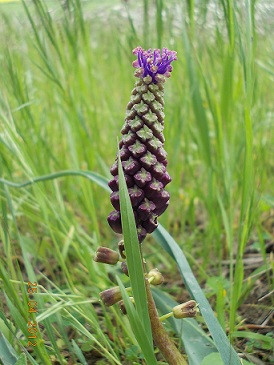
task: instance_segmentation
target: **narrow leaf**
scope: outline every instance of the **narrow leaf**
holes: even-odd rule
[[[144,326],[149,339],[150,345],[152,348],[152,336],[150,322],[147,305],[147,299],[145,287],[143,266],[139,243],[136,228],[135,221],[124,175],[120,158],[119,157],[118,163],[120,204],[122,224],[127,261],[127,263],[132,290],[138,315]]]
[[[0,359],[3,363],[3,365],[12,365],[16,364],[17,358],[17,356],[14,350],[10,344],[1,331],[0,332]]]
[[[27,359],[25,354],[23,352],[19,357],[16,363],[14,364],[17,365],[27,365]]]
[[[128,318],[132,329],[140,347],[146,360],[147,364],[156,365],[157,363],[152,346],[148,346],[150,339],[149,339],[143,323],[138,316],[137,312],[129,298],[129,297],[119,277],[117,277],[117,281],[119,285],[122,295],[123,299],[126,309]]]

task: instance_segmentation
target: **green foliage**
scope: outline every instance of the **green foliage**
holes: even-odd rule
[[[11,346],[10,344],[5,337],[1,331],[0,333],[0,348],[1,352],[0,358],[2,362],[6,365],[14,365],[17,361],[17,356],[14,350]]]
[[[138,358],[142,359],[143,357],[144,356],[140,353],[139,348],[140,347],[136,346],[133,345],[131,346],[127,349],[126,348],[125,354],[127,357],[127,359],[133,361],[137,359]]]
[[[200,327],[196,320],[190,318],[179,321],[172,317],[171,316],[168,320],[174,332],[182,339],[185,349],[188,356],[188,360],[190,365],[200,365],[204,358],[208,356],[211,353],[217,351],[216,347],[214,343]],[[163,293],[156,289],[153,289],[153,296],[156,302],[157,307],[162,313],[166,313],[172,309],[175,306],[179,304],[169,297],[167,294]]]
[[[183,253],[178,245],[165,229],[161,225],[153,234],[158,242],[170,255],[176,262],[181,275],[189,292],[199,305],[200,311],[210,331],[216,346],[220,353],[225,365],[240,365],[240,360],[235,351],[231,346],[223,330],[219,324],[212,310],[191,270],[191,269]]]
[[[25,354],[21,354],[18,359],[15,365],[27,365],[27,359]]]

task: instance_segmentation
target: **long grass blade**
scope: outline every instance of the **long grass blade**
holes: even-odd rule
[[[160,224],[158,228],[153,234],[158,243],[170,254],[176,262],[179,270],[187,288],[199,305],[199,308],[212,336],[217,348],[221,355],[225,365],[241,365],[240,360],[235,351],[230,344],[223,330],[215,316],[202,290],[193,274],[191,269],[182,251],[176,242],[164,228]]]
[[[152,347],[152,335],[147,305],[147,299],[144,278],[143,263],[140,250],[140,246],[137,235],[135,221],[126,183],[125,180],[121,162],[119,158],[118,164],[119,182],[119,190],[120,202],[121,216],[125,248],[127,259],[127,263],[132,290],[138,315],[143,324],[149,340],[148,346]]]
[[[117,277],[117,281],[119,285],[125,305],[127,313],[130,323],[135,335],[138,342],[143,352],[145,358],[147,362],[147,364],[156,365],[157,363],[153,350],[153,347],[149,345],[150,340],[145,329],[145,324],[138,315],[137,311],[130,300],[126,291],[119,277]]]

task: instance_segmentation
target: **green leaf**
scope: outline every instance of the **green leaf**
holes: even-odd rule
[[[212,340],[208,336],[200,327],[195,319],[185,319],[181,320],[170,317],[165,321],[169,322],[172,328],[182,339],[189,362],[190,365],[200,365],[203,359],[207,356],[213,352],[217,352],[216,346]],[[175,306],[179,304],[175,301],[167,294],[162,292],[158,289],[153,288],[153,296],[158,309],[160,309],[163,314],[172,311],[170,310]]]
[[[269,345],[270,347],[274,348],[274,341],[272,336],[262,335],[264,334],[250,332],[246,331],[236,331],[231,334],[231,336],[234,338],[246,338],[255,340],[260,341],[264,343]]]
[[[87,365],[87,362],[81,350],[77,344],[73,339],[72,342],[72,343],[75,355],[77,356],[81,363],[81,364],[86,365]]]
[[[152,336],[150,322],[147,305],[147,299],[144,278],[143,264],[140,249],[140,245],[138,240],[135,221],[126,183],[119,155],[118,165],[119,181],[120,206],[125,249],[126,251],[127,263],[131,285],[136,307],[137,313],[139,318],[143,324],[149,340],[149,344],[152,348]]]
[[[218,353],[211,353],[211,354],[204,358],[200,365],[222,365],[225,363],[222,360],[221,355]],[[249,362],[245,360],[241,360],[241,363],[244,365],[254,365],[254,364]]]
[[[221,355],[225,365],[241,365],[239,357],[229,342],[227,337],[215,316],[214,313],[209,304],[190,267],[186,258],[179,246],[167,231],[160,225],[159,225],[157,230],[152,234],[160,244],[173,258],[177,264],[182,277],[188,290],[199,305],[200,311],[204,319],[213,338],[217,348]]]
[[[12,365],[16,364],[18,358],[14,350],[1,331],[0,332],[0,359],[3,363],[3,365]]]
[[[246,360],[242,360],[242,364],[245,365],[256,365],[252,362],[250,362]]]
[[[140,347],[146,360],[147,364],[154,365],[158,365],[154,354],[153,346],[149,346],[150,340],[146,331],[144,324],[138,315],[137,311],[134,306],[130,300],[128,295],[121,281],[117,275],[117,281],[121,291],[123,300],[126,308],[128,318],[132,329]]]
[[[10,320],[8,320],[4,314],[0,311],[0,332],[5,336],[7,340],[11,341],[12,339],[13,334],[15,330],[15,328]]]
[[[27,359],[25,354],[23,352],[19,357],[16,363],[14,364],[17,365],[27,365]]]
[[[204,359],[201,363],[201,365],[224,365],[224,364],[221,357],[219,353],[213,353],[204,358]]]

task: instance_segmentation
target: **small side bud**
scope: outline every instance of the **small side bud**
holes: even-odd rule
[[[122,300],[118,302],[118,304],[122,313],[122,314],[126,315],[127,313],[125,305],[123,300]],[[133,297],[129,297],[130,301],[134,304],[134,299]]]
[[[106,247],[98,247],[98,248],[94,257],[94,261],[97,262],[113,265],[117,264],[117,263],[119,260],[119,253]]]
[[[128,276],[129,276],[127,264],[124,260],[121,264],[121,269],[124,274]]]
[[[125,305],[123,300],[122,300],[118,302],[119,307],[121,312],[122,312],[123,315],[126,315],[127,313]]]
[[[172,311],[173,312],[173,316],[178,319],[186,318],[195,317],[199,311],[196,301],[192,300],[189,301],[174,307]]]
[[[162,274],[161,274],[157,268],[153,268],[147,275],[147,279],[148,278],[151,284],[156,285],[160,285],[164,282],[164,278]]]
[[[101,292],[100,295],[100,297],[104,304],[109,307],[113,305],[122,299],[122,297],[119,286],[117,286],[112,288],[111,288]]]
[[[120,254],[123,259],[126,259],[125,250],[124,242],[122,239],[118,244],[118,249]]]

